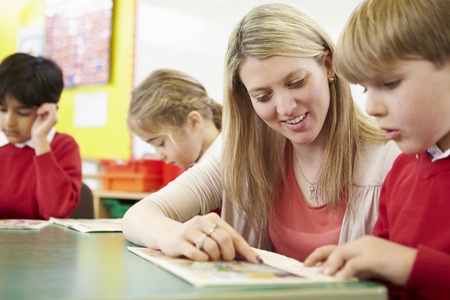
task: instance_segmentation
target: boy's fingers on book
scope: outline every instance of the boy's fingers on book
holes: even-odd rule
[[[332,252],[338,246],[334,245],[326,245],[328,246],[323,246],[316,249],[306,258],[304,262],[305,266],[313,266],[319,263],[326,261]]]

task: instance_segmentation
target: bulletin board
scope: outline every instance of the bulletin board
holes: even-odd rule
[[[49,57],[56,61],[63,69],[65,88],[103,84],[108,83],[110,78],[110,55],[112,28],[113,0],[47,0],[45,4],[45,32],[46,36],[45,43],[45,56]]]

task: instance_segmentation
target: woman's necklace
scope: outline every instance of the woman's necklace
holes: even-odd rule
[[[312,199],[313,199],[314,194],[315,190],[315,182],[310,182],[306,177],[304,174],[300,165],[295,154],[293,154],[298,167],[302,176],[307,182],[310,185],[308,189],[309,193],[309,198]]]

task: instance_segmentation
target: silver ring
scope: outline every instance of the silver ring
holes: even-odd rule
[[[195,247],[200,250],[202,249],[200,248],[202,248],[205,241],[207,237],[207,234],[203,233],[197,241],[195,245]]]
[[[220,229],[222,227],[218,224],[214,224],[210,230],[209,231],[207,235],[209,236],[213,234],[216,230]]]

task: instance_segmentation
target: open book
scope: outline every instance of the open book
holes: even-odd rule
[[[49,220],[25,219],[0,219],[0,229],[15,230],[19,230],[17,229],[24,230],[39,230],[53,223]]]
[[[160,251],[147,248],[128,246],[129,251],[171,272],[195,286],[201,287],[208,286],[243,285],[285,285],[300,284],[316,282],[344,281],[340,279],[319,273],[316,267],[305,267],[302,263],[298,261],[279,254],[258,249],[254,249],[260,256],[263,260],[265,264],[260,265],[242,261],[235,261],[227,262],[219,261],[197,262],[183,258],[174,258],[166,256]]]
[[[122,219],[69,219],[51,218],[51,221],[55,224],[73,229],[83,233],[88,232],[122,232]]]

